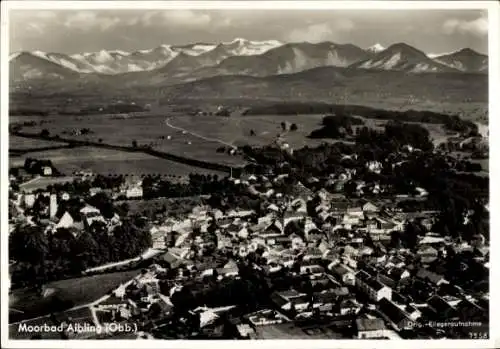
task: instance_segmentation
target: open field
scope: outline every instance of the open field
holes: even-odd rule
[[[53,291],[50,295],[44,297],[35,291],[21,289],[13,291],[9,298],[9,309],[15,309],[19,312],[12,316],[10,321],[17,321],[43,315],[56,310],[56,303],[67,309],[92,302],[103,296],[108,292],[123,283],[131,279],[139,273],[139,269],[127,271],[62,280],[48,283],[43,288]],[[59,309],[60,311],[65,309]]]
[[[10,135],[9,138],[9,149],[22,150],[42,148],[51,147],[62,146],[67,145],[67,143],[61,142],[52,141],[48,141],[36,139],[31,139]]]
[[[217,152],[217,148],[243,145],[260,146],[267,145],[275,141],[278,135],[294,149],[336,141],[329,139],[310,139],[306,137],[314,130],[320,128],[324,114],[296,115],[241,115],[240,111],[229,117],[206,115],[190,115],[184,111],[166,107],[159,111],[129,116],[114,115],[64,116],[64,123],[59,122],[62,116],[46,116],[44,124],[24,127],[22,131],[36,133],[47,127],[50,134],[80,141],[90,141],[113,145],[129,147],[136,143],[138,147],[148,146],[155,150],[189,158],[227,165],[244,165],[245,161],[241,156]],[[140,152],[132,153],[87,147],[75,149],[61,149],[29,154],[29,156],[49,158],[65,174],[84,169],[88,169],[98,173],[111,174],[117,173],[139,175],[151,173],[169,175],[184,175],[192,172],[204,174],[208,171],[170,161],[160,159]],[[440,124],[421,123],[430,133],[435,145],[444,142],[449,136]],[[383,128],[387,120],[362,118],[366,126],[377,129]],[[297,125],[297,130],[282,132],[281,122]],[[87,128],[91,130],[91,134],[77,135],[71,132]],[[26,156],[12,157],[12,162],[23,161]],[[41,121],[40,117],[33,117],[34,121]],[[26,121],[31,117],[17,118]]]
[[[70,176],[65,176],[63,177],[36,177],[20,185],[20,190],[28,192],[32,192],[36,191],[40,189],[46,189],[49,185],[62,184],[66,183],[73,182],[74,178]]]
[[[267,145],[275,141],[278,134],[281,134],[283,139],[294,148],[300,148],[307,145],[313,147],[327,140],[307,139],[310,132],[320,126],[323,115],[293,115],[287,116],[281,115],[243,116],[237,115],[230,117],[198,116],[179,115],[171,119],[171,123],[180,127],[193,130],[208,137],[220,139],[236,146],[242,146],[247,144],[253,146],[260,146]],[[290,125],[294,123],[297,125],[298,129],[294,131],[283,132],[281,126],[282,121]],[[250,135],[252,129],[255,133],[255,136]]]
[[[80,148],[50,150],[39,152],[34,152],[10,158],[10,167],[22,166],[26,158],[30,157],[40,159],[50,159],[55,167],[64,174],[69,175],[75,172],[83,170],[89,170],[95,173],[104,175],[113,174],[126,174],[139,176],[145,174],[159,174],[167,176],[186,176],[190,173],[205,173],[216,174],[220,176],[225,176],[224,172],[213,171],[183,164],[164,159],[160,159],[150,155],[139,152],[128,152],[97,148],[93,147],[78,147]]]
[[[89,141],[121,146],[131,147],[135,142],[138,147],[149,145],[152,149],[190,158],[231,165],[238,165],[246,163],[241,157],[215,152],[222,144],[216,141],[209,141],[173,128],[168,126],[165,122],[167,115],[154,114],[130,117],[93,115],[85,116],[64,116],[64,122],[52,122],[48,125],[44,124],[31,127],[23,127],[24,132],[39,133],[45,128],[49,130],[51,135],[58,135],[63,138],[72,139],[80,141]],[[83,135],[76,135],[71,132],[84,128],[90,129],[91,133]]]

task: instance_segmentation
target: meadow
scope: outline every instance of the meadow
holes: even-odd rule
[[[52,141],[47,140],[33,139],[26,138],[13,135],[9,135],[9,149],[14,150],[26,150],[42,148],[60,146],[64,146],[68,143]]]
[[[160,159],[153,156],[139,152],[129,152],[98,148],[94,147],[79,147],[71,149],[60,149],[32,152],[18,156],[10,156],[10,167],[18,167],[23,165],[26,158],[50,159],[55,167],[62,173],[66,175],[70,175],[80,171],[89,171],[104,175],[111,175],[120,174],[134,176],[140,176],[150,174],[158,174],[164,176],[180,176],[184,177],[192,173],[205,173],[216,174],[223,177],[226,173],[204,169],[164,159]]]
[[[47,129],[52,137],[56,135],[62,138],[81,141],[88,141],[113,145],[131,147],[135,145],[139,147],[148,146],[155,150],[195,159],[230,165],[240,165],[246,163],[242,157],[215,152],[222,144],[217,141],[210,141],[168,126],[165,122],[167,115],[152,114],[132,117],[95,115],[83,116],[64,116],[64,122],[55,121],[23,128],[23,132],[40,133],[43,129]],[[86,134],[79,134],[75,132],[84,128],[91,130]]]
[[[19,312],[10,317],[10,322],[18,321],[31,318],[53,312],[62,311],[65,309],[55,309],[58,307],[64,307],[67,309],[92,302],[103,296],[108,292],[131,279],[140,273],[140,269],[127,271],[105,274],[55,281],[44,285],[44,289],[49,289],[54,292],[44,298],[40,293],[33,290],[21,289],[13,290],[9,297],[9,309],[15,309]]]
[[[234,155],[227,154],[231,148],[245,145],[256,146],[268,145],[276,141],[278,136],[292,148],[297,149],[306,146],[314,147],[322,143],[338,141],[334,139],[312,139],[307,136],[314,130],[320,128],[324,114],[292,115],[242,115],[236,112],[230,117],[207,115],[193,115],[184,111],[165,108],[164,110],[127,116],[113,115],[64,116],[64,122],[59,122],[61,116],[52,116],[44,118],[42,124],[39,117],[36,126],[24,126],[23,131],[37,134],[46,128],[51,135],[73,140],[93,142],[126,147],[149,147],[154,150],[194,159],[233,166],[241,165],[247,162],[238,152]],[[60,171],[66,174],[81,170],[91,170],[96,173],[141,175],[145,174],[184,175],[191,173],[219,173],[163,159],[139,152],[126,152],[114,150],[88,147],[80,147],[73,149],[60,149],[35,152],[11,158],[11,163],[18,166],[27,157],[51,159]],[[436,145],[446,140],[448,136],[441,124],[419,123],[429,130],[431,137]],[[365,118],[359,116],[368,128],[383,129],[388,120]],[[296,131],[282,130],[282,123],[286,123],[288,128],[294,123],[297,127]],[[90,133],[82,134],[75,132],[87,128]],[[19,143],[21,137],[13,136],[13,140]],[[226,152],[219,151],[223,146]]]

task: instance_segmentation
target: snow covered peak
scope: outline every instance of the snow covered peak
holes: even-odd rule
[[[9,55],[9,61],[18,57],[21,53],[22,52],[15,52]]]
[[[40,58],[47,59],[48,59],[47,57],[47,53],[42,51],[36,50],[34,51],[32,51],[31,54]]]
[[[253,41],[245,39],[239,38],[235,38],[232,42],[226,43],[222,43],[220,47],[225,47],[229,54],[236,56],[241,56],[258,55],[266,52],[271,49],[284,45],[279,41],[275,40],[257,41]]]
[[[114,51],[109,51],[110,53],[114,54],[123,55],[121,56],[126,56],[130,55],[130,53],[125,51],[119,50],[112,50]]]
[[[377,43],[367,48],[367,51],[377,53],[382,51],[386,48],[379,43]]]
[[[107,51],[106,50],[102,50],[94,54],[94,57],[93,57],[96,62],[103,63],[113,60],[113,58],[111,54]]]
[[[223,44],[229,45],[234,44],[239,44],[241,45],[249,41],[243,38],[236,38],[234,39],[230,42],[224,42]]]

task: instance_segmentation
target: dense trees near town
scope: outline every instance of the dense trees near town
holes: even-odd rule
[[[468,120],[464,120],[460,118],[456,115],[452,115],[444,120],[444,125],[445,129],[459,133],[465,136],[479,136],[478,130],[478,126],[473,122]]]
[[[356,137],[356,141],[360,144],[377,145],[375,146],[383,150],[396,151],[405,145],[410,145],[414,147],[425,151],[432,150],[433,146],[429,136],[428,130],[417,124],[408,124],[395,121],[387,123],[383,132],[378,131],[364,127],[360,129]]]
[[[220,178],[216,175],[212,175],[190,174],[187,183],[173,182],[163,179],[159,176],[146,176],[143,180],[142,185],[144,198],[149,199],[159,197],[178,197],[195,196],[213,194],[217,193],[224,196],[228,196],[241,192],[238,186],[227,178]]]
[[[9,236],[9,257],[17,262],[15,265],[11,266],[12,282],[15,286],[40,285],[51,280],[55,280],[77,275],[87,268],[113,261],[136,257],[152,244],[151,236],[148,230],[138,228],[133,220],[127,220],[121,226],[117,226],[111,230],[102,222],[94,222],[88,231],[77,231],[70,229],[60,228],[53,232],[44,232],[39,226],[17,226]]]
[[[359,125],[363,125],[365,123],[359,118],[354,117],[341,113],[338,114],[325,116],[322,121],[322,128],[312,131],[309,137],[312,138],[344,138],[347,136],[352,136],[354,133],[353,126]]]
[[[43,169],[44,167],[48,167],[52,169],[54,169],[53,165],[51,161],[51,160],[42,160],[31,158],[26,158],[23,167],[25,171],[31,174],[41,174],[43,173]]]
[[[457,115],[451,115],[429,111],[413,110],[387,110],[355,105],[338,105],[322,103],[278,103],[261,106],[256,106],[245,111],[243,115],[288,115],[311,114],[333,114],[358,115],[368,119],[391,120],[405,122],[418,122],[438,124],[442,124],[447,130],[463,133],[470,133],[477,134],[477,126],[473,122],[460,119]]]

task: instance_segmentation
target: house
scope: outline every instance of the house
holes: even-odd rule
[[[430,283],[435,286],[438,286],[444,283],[448,283],[448,281],[446,281],[442,275],[433,272],[423,268],[420,268],[417,273],[416,276],[418,278],[429,283]]]
[[[385,299],[381,299],[378,305],[378,310],[380,314],[396,331],[409,330],[413,328],[413,322],[407,313],[400,308],[389,300],[384,298]]]
[[[284,212],[283,221],[283,225],[286,226],[291,222],[296,221],[300,221],[307,217],[307,212],[299,211],[289,211],[291,210]]]
[[[317,309],[320,311],[332,311],[335,304],[338,298],[337,294],[333,292],[325,291],[326,292],[315,293],[313,296],[313,301],[312,305],[313,309]]]
[[[235,261],[233,260],[229,260],[222,268],[218,268],[217,270],[218,274],[226,277],[235,276],[237,276],[239,272],[239,269]]]
[[[377,318],[371,319],[365,318],[361,318],[356,320],[356,324],[357,336],[358,339],[371,339],[382,338],[386,337],[387,330],[383,319]]]
[[[92,187],[89,189],[89,193],[91,197],[94,196],[99,193],[103,191],[102,188],[98,187]]]
[[[52,176],[52,174],[53,172],[51,167],[49,166],[45,166],[42,168],[42,172],[43,176]]]
[[[292,308],[299,312],[301,312],[307,309],[309,305],[309,300],[304,293],[300,293],[294,290],[287,291],[279,292],[274,292],[271,296],[271,300],[281,309],[291,312]]]
[[[127,199],[131,199],[142,198],[143,194],[143,190],[142,186],[138,185],[131,188],[127,189],[126,194]]]
[[[445,240],[443,237],[431,235],[432,234],[427,234],[419,241],[419,245],[437,245],[444,244]]]
[[[330,246],[328,242],[324,239],[322,239],[319,244],[318,247],[322,254],[322,257],[330,248]]]
[[[267,226],[264,230],[267,233],[283,234],[283,225],[278,220],[274,220],[272,223]]]
[[[487,307],[485,308],[480,304],[479,304],[467,299],[463,299],[456,307],[459,314],[460,319],[466,321],[481,321],[485,322],[488,318],[488,313],[489,309]]]
[[[360,311],[362,307],[360,303],[357,302],[355,298],[351,297],[352,298],[345,298],[339,302],[336,306],[336,308],[339,314],[342,315],[356,314]]]
[[[362,211],[365,212],[378,212],[379,210],[379,208],[377,206],[370,202],[366,202],[362,207]]]
[[[431,246],[422,246],[422,247],[418,249],[417,254],[420,258],[421,262],[425,264],[429,264],[435,261],[438,257],[438,251],[434,248]]]
[[[403,267],[394,267],[388,270],[388,276],[392,278],[393,280],[397,281],[410,277],[410,272],[406,269]]]
[[[254,330],[250,325],[241,323],[243,324],[241,324],[236,325],[236,326],[239,336],[244,339],[250,338],[250,336],[254,335],[255,331]]]
[[[25,194],[24,197],[24,203],[25,207],[30,208],[34,206],[36,198],[35,194]]]
[[[392,294],[392,290],[387,286],[380,282],[380,281],[373,277],[364,270],[360,270],[355,276],[355,286],[363,292],[373,301],[377,302],[384,298],[391,299]]]
[[[382,274],[378,274],[376,277],[376,279],[385,285],[393,289],[397,287],[397,281],[390,277],[386,275]]]
[[[292,242],[289,236],[281,235],[280,236],[276,236],[274,240],[276,245],[279,246],[286,248],[290,248],[292,246]]]
[[[323,253],[319,248],[315,247],[307,247],[303,254],[303,260],[306,261],[311,261],[318,260],[322,259],[323,255]]]
[[[98,221],[105,222],[105,221],[100,212],[97,208],[93,207],[94,206],[87,205],[80,210],[80,213],[82,217],[84,222],[89,226],[91,226],[93,222]]]
[[[406,305],[403,310],[406,312],[411,320],[416,321],[422,316],[422,313],[414,306],[410,305]]]
[[[282,308],[286,311],[292,311],[294,310],[299,313],[305,311],[309,308],[310,304],[310,297],[306,296],[302,296],[300,297],[289,300],[291,301]]]
[[[341,264],[336,266],[332,266],[331,270],[333,274],[339,278],[342,282],[343,284],[353,286],[355,285],[355,274],[353,270],[348,267],[344,265]]]
[[[459,313],[456,308],[450,305],[445,299],[438,295],[434,295],[427,300],[428,307],[433,313],[435,319],[450,321],[459,320]]]
[[[165,253],[162,257],[165,262],[169,263],[170,267],[174,269],[179,267],[184,262],[181,256],[178,255],[172,252],[171,249],[169,251]]]
[[[360,250],[350,245],[348,245],[344,247],[343,255],[353,258],[357,258],[360,254]]]
[[[69,228],[73,226],[75,221],[74,220],[70,213],[66,211],[58,222],[55,227],[56,229],[63,228]]]
[[[275,324],[279,324],[287,321],[287,318],[282,314],[275,310],[268,309],[264,309],[253,313],[248,314],[244,316],[253,327],[271,325]]]

